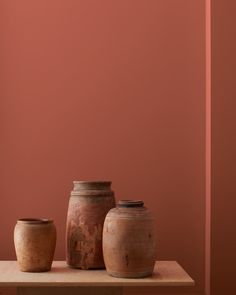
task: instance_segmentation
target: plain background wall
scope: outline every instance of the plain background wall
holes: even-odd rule
[[[73,179],[112,179],[117,199],[143,199],[147,207],[151,208],[156,217],[158,241],[157,260],[177,260],[196,280],[195,292],[204,290],[205,161],[205,1],[173,0],[59,1],[1,0],[0,5],[0,131],[1,137],[0,168],[0,259],[15,259],[12,236],[15,222],[19,217],[50,217],[54,219],[58,230],[58,238],[55,259],[64,259],[64,241],[67,206]]]
[[[236,2],[232,0],[223,1],[219,0],[214,0],[212,3],[212,102],[212,200],[211,212],[212,210],[211,259],[211,294],[215,295],[236,294],[235,275],[236,253],[236,216],[235,212],[236,204],[236,184],[235,180],[236,172],[236,139],[235,135],[236,115],[236,89],[235,85],[236,69],[236,42],[235,38],[236,34],[236,27],[235,23],[236,15]]]

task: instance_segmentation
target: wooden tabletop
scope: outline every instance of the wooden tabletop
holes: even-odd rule
[[[82,270],[69,268],[64,261],[54,261],[51,272],[34,273],[20,272],[16,261],[0,261],[0,286],[15,286],[22,287],[45,286],[49,287],[54,286],[91,286],[112,286],[116,287],[137,286],[194,286],[194,281],[176,261],[156,261],[154,272],[151,277],[139,279],[131,279],[115,278],[108,275],[105,270]]]

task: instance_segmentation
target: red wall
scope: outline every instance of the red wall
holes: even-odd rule
[[[206,65],[205,69],[206,77],[206,96],[205,101],[206,109],[205,111],[206,115],[205,128],[206,132],[205,137],[206,138],[205,145],[206,149],[205,150],[206,157],[205,158],[205,166],[206,170],[205,177],[205,223],[205,294],[210,295],[211,256],[211,187],[212,167],[211,163],[212,157],[212,144],[211,140],[212,122],[212,111],[211,106],[212,100],[212,96],[211,73],[212,75],[211,66],[211,57],[212,53],[211,35],[211,0],[205,0],[205,14],[206,18],[205,29],[205,38],[206,42],[205,46],[206,52],[205,51],[206,61]]]
[[[236,89],[235,85],[236,69],[236,42],[235,38],[236,34],[236,26],[235,22],[236,16],[236,2],[232,0],[223,1],[219,0],[214,0],[212,3],[212,190],[211,247],[211,294],[215,295],[236,294],[235,275],[236,253],[236,231],[235,227],[236,223],[236,216],[235,212],[236,204],[236,184],[235,180],[236,172],[236,139],[235,135],[236,115]]]
[[[67,205],[73,179],[112,179],[117,199],[136,198],[143,199],[156,216],[158,241],[157,260],[178,260],[196,281],[195,291],[204,291],[205,193],[205,0],[175,0],[59,1],[1,0],[0,5],[0,66],[0,113],[1,150],[0,155],[0,210],[0,259],[15,259],[12,237],[13,228],[17,218],[35,216],[52,217],[55,221],[59,233],[55,259],[64,259],[64,240]]]

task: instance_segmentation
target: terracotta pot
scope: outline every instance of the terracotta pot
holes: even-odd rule
[[[115,206],[115,200],[113,191],[111,191],[111,182],[107,181],[98,181],[94,182],[86,181],[74,181],[74,189],[71,193],[68,210],[67,223],[67,231],[66,235],[67,243],[67,263],[70,267],[85,269],[91,269],[104,268],[104,263],[102,249],[102,233],[105,217],[109,210]]]
[[[14,234],[14,241],[16,254],[18,263],[21,271],[30,272],[37,272],[50,271],[52,263],[55,249],[56,241],[56,229],[54,225],[52,220],[46,219],[40,219],[27,218],[23,219],[19,219],[15,227]]]
[[[103,252],[105,264],[108,273],[114,277],[133,278],[139,278],[149,276],[152,274],[155,262],[155,232],[154,219],[150,212],[144,207],[142,201],[135,201],[125,200],[119,202],[117,208],[111,209],[107,215],[104,223],[103,236]]]

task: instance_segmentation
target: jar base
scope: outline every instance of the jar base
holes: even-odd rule
[[[136,279],[148,277],[152,276],[153,272],[153,271],[138,272],[134,273],[124,273],[111,271],[107,271],[108,274],[113,277],[122,278],[134,278],[132,279],[138,278]]]
[[[41,269],[43,268],[35,269],[21,269],[20,267],[20,271],[23,272],[38,273],[42,272],[46,272],[51,271],[51,267],[49,268],[45,268]]]
[[[87,268],[83,267],[80,265],[70,265],[68,262],[67,265],[69,268],[75,269],[88,270],[92,270],[105,269],[105,265],[101,265],[89,267]]]

